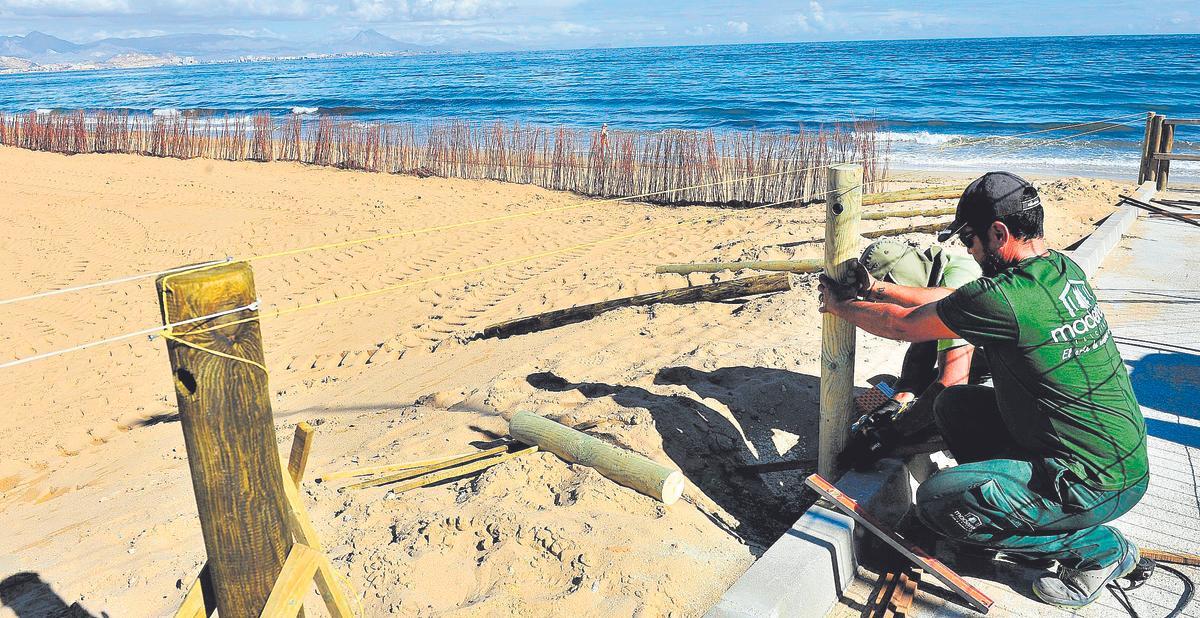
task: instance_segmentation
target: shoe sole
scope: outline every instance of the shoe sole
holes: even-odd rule
[[[1039,593],[1037,588],[1033,587],[1033,593],[1042,602],[1062,609],[1071,610],[1079,609],[1091,604],[1098,599],[1109,584],[1124,577],[1133,571],[1140,561],[1140,550],[1130,542],[1131,552],[1127,552],[1122,558],[1122,564],[1128,557],[1132,558],[1129,564],[1123,569],[1119,563],[1117,570],[1091,595],[1077,604],[1066,604],[1046,599]]]

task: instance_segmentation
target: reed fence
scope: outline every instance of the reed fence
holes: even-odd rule
[[[264,161],[280,160],[358,170],[492,180],[529,184],[596,197],[622,197],[655,193],[644,200],[662,204],[717,204],[743,206],[820,199],[826,184],[825,165],[852,161],[863,165],[865,189],[877,190],[886,172],[888,144],[880,138],[876,122],[863,121],[787,131],[700,131],[694,130],[638,131],[552,127],[520,123],[452,121],[428,123],[365,123],[331,116],[274,118],[266,113],[197,119],[187,115],[155,116],[118,111],[64,112],[0,115],[0,144],[61,153],[127,153],[161,157]],[[744,177],[761,177],[753,180],[734,182]]]

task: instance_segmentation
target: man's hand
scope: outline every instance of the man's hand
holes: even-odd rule
[[[841,315],[841,307],[857,298],[857,290],[856,286],[841,284],[822,273],[819,278],[820,283],[818,287],[819,297],[819,311],[823,313],[827,312],[836,315]]]
[[[858,296],[867,300],[874,300],[872,297],[872,291],[878,282],[858,259],[852,259],[850,266],[850,270],[846,278],[846,285],[855,286]]]

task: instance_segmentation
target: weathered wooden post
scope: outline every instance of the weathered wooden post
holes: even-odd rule
[[[1175,125],[1169,121],[1164,120],[1162,127],[1162,135],[1159,150],[1163,154],[1171,154],[1173,147]],[[1158,166],[1158,170],[1156,182],[1156,189],[1160,191],[1165,190],[1167,186],[1171,161],[1168,159],[1164,159],[1157,162]]]
[[[1152,120],[1148,142],[1150,151],[1148,156],[1150,160],[1148,166],[1146,180],[1156,180],[1158,169],[1158,163],[1154,158],[1157,153],[1158,155],[1164,116],[1156,114]]]
[[[167,336],[167,345],[190,470],[217,608],[221,616],[259,616],[264,607],[292,546],[282,469],[276,444],[259,323],[253,320],[230,324],[255,316],[258,310],[247,309],[181,326]],[[257,300],[252,272],[247,263],[232,263],[162,276],[156,282],[165,324],[169,324],[249,306]]]
[[[836,480],[842,472],[837,469],[836,459],[844,447],[853,410],[853,392],[856,333],[854,326],[826,312],[822,318],[822,332],[818,472],[827,479]],[[848,163],[831,166],[828,173],[828,192],[826,198],[825,273],[834,280],[843,281],[850,270],[849,261],[858,257],[859,247],[858,227],[862,200],[863,169],[861,165]]]
[[[1147,180],[1149,173],[1149,167],[1154,164],[1153,159],[1153,148],[1150,140],[1154,122],[1155,112],[1151,111],[1147,112],[1146,125],[1143,139],[1141,160],[1138,177],[1138,183],[1139,185]]]

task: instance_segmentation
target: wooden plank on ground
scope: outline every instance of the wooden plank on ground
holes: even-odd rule
[[[993,603],[991,599],[941,562],[917,546],[885,527],[869,513],[860,507],[855,501],[819,475],[814,473],[806,479],[806,484],[824,497],[831,501],[843,512],[854,519],[905,557],[933,575],[940,581],[961,596],[975,610],[986,614]]]

